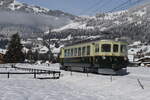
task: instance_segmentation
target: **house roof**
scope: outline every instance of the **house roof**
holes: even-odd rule
[[[50,50],[45,46],[44,46],[40,48],[39,53],[42,53],[40,54],[45,53],[46,53]]]
[[[6,51],[6,49],[1,49],[0,47],[0,54],[6,54],[7,49]]]
[[[146,56],[139,58],[138,62],[139,61],[145,59],[150,59],[150,56]]]

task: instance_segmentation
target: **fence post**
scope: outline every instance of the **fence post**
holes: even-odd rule
[[[34,72],[34,78],[36,78],[36,72]]]
[[[87,78],[88,76],[88,67],[86,67],[86,68]]]
[[[59,79],[60,77],[60,71],[59,73]]]
[[[138,78],[137,80],[141,88],[144,89],[144,87]]]
[[[55,72],[53,72],[53,77],[55,80]]]
[[[9,75],[9,71],[8,74],[8,79],[10,76]]]
[[[70,74],[72,77],[72,67],[70,67]]]
[[[110,77],[111,83],[112,81],[112,74]]]

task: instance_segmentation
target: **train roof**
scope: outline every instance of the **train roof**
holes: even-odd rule
[[[109,39],[95,39],[97,40],[85,39],[87,40],[82,40],[70,43],[66,44],[64,47],[77,45],[82,43],[82,44],[94,42],[103,41],[111,41],[122,42],[126,42],[127,44],[127,41],[121,40],[117,39],[119,40]]]

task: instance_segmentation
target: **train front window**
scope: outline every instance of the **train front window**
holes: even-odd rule
[[[111,44],[102,44],[101,48],[101,52],[111,52]]]
[[[99,51],[99,44],[95,44],[95,53],[98,53]]]
[[[113,47],[113,52],[118,52],[118,47],[120,47],[116,44],[114,44]]]
[[[121,50],[119,50],[123,53],[126,53],[127,51],[127,46],[125,45],[121,45],[121,49],[120,47]]]
[[[90,55],[90,46],[87,46],[87,55]]]

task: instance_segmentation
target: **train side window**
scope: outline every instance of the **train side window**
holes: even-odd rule
[[[70,49],[68,49],[68,56],[70,56]]]
[[[98,53],[99,51],[99,44],[95,44],[95,52]]]
[[[73,49],[71,49],[71,55],[69,56],[73,56]]]
[[[90,46],[87,46],[87,55],[90,55]]]
[[[67,56],[67,51],[66,48],[64,54],[65,52],[65,56]]]
[[[111,44],[102,44],[101,49],[102,52],[111,52]]]
[[[86,52],[85,49],[86,51],[86,47],[82,47],[82,56],[85,56]]]
[[[120,51],[123,53],[126,53],[127,51],[127,46],[125,45],[121,45]]]
[[[75,48],[74,51],[74,56],[77,56],[77,48]]]
[[[113,47],[113,52],[118,52],[118,47],[120,47],[116,44],[114,44]]]
[[[78,48],[78,56],[81,56],[81,48]]]
[[[68,56],[68,49],[66,49],[66,56]]]

